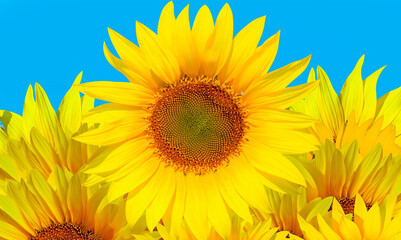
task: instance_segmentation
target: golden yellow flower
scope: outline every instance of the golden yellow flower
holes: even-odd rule
[[[329,213],[329,209],[332,203],[332,197],[321,198],[319,197],[309,200],[307,199],[306,190],[303,186],[299,188],[298,193],[292,194],[283,194],[271,190],[267,190],[268,200],[268,213],[261,213],[256,209],[252,209],[255,217],[255,222],[263,222],[269,220],[271,221],[270,228],[278,228],[278,232],[273,235],[275,239],[290,239],[299,240],[304,238],[298,220],[298,215],[302,216],[306,221],[314,226],[317,224],[317,213],[326,218]]]
[[[401,97],[401,88],[392,91],[377,100],[376,93],[376,84],[379,76],[384,67],[376,71],[364,80],[362,80],[361,72],[364,56],[362,56],[354,69],[345,82],[339,96],[335,92],[326,73],[319,66],[317,69],[317,77],[320,81],[319,87],[314,90],[305,100],[300,102],[292,107],[296,111],[301,112],[314,117],[320,121],[312,127],[311,131],[323,145],[327,139],[334,142],[338,149],[346,145],[350,145],[354,140],[358,140],[360,152],[364,158],[379,142],[382,146],[384,155],[393,154],[401,155],[401,113],[401,103],[399,100]],[[315,82],[315,71],[312,69],[309,76],[308,82]]]
[[[132,229],[128,227],[125,216],[125,205],[126,199],[119,198],[111,203],[107,202],[107,196],[108,186],[106,185],[95,190],[83,186],[85,178],[80,172],[74,175],[67,170],[64,172],[58,165],[47,180],[37,171],[33,169],[26,182],[22,178],[21,183],[12,180],[8,180],[6,195],[0,197],[0,239],[26,240],[69,239],[101,240],[124,239],[133,239],[132,234]]]
[[[332,196],[336,198],[343,208],[346,214],[354,212],[355,198],[358,194],[362,197],[368,208],[372,206],[376,203],[381,204],[385,197],[389,194],[401,194],[401,156],[394,157],[391,155],[383,156],[383,149],[380,144],[376,145],[365,157],[360,157],[358,142],[354,141],[351,145],[338,149],[330,140],[326,140],[326,144],[321,146],[321,149],[316,152],[314,160],[302,161],[306,171],[304,173],[307,184],[306,191],[309,199],[313,199],[317,197],[323,197]],[[299,168],[303,171],[305,169]]]
[[[398,214],[393,217],[393,213],[396,197],[393,195],[389,195],[380,206],[376,203],[369,209],[366,208],[366,203],[358,193],[355,202],[355,208],[354,221],[351,214],[345,214],[339,202],[335,198],[333,202],[332,217],[330,218],[324,218],[318,214],[318,227],[315,227],[305,221],[302,216],[299,216],[299,221],[306,240],[360,240],[365,239],[370,240],[386,240],[401,239],[401,214]]]
[[[99,154],[85,169],[85,173],[96,174],[87,183],[112,182],[108,196],[112,200],[128,192],[127,209],[127,220],[133,224],[145,211],[148,229],[153,229],[163,216],[163,222],[171,222],[170,229],[179,229],[183,216],[194,235],[200,239],[207,239],[211,226],[225,239],[231,232],[231,211],[250,221],[249,204],[265,212],[267,199],[263,185],[282,192],[291,191],[297,186],[305,184],[301,172],[282,154],[295,154],[315,150],[316,139],[301,130],[311,126],[311,118],[285,109],[300,100],[316,86],[317,82],[286,88],[307,66],[309,57],[268,73],[278,48],[279,32],[257,47],[264,27],[265,17],[256,19],[239,32],[233,40],[233,16],[227,3],[220,12],[215,23],[208,8],[204,6],[200,9],[191,29],[187,6],[175,19],[173,5],[170,1],[161,12],[157,35],[139,22],[135,25],[139,47],[112,30],[109,34],[120,59],[112,55],[105,45],[105,54],[108,61],[128,78],[130,82],[99,82],[87,83],[77,86],[82,92],[96,98],[112,102],[96,108],[88,113],[84,121],[91,123],[102,122],[106,125],[80,135],[74,138],[89,144],[109,146],[110,154]]]
[[[0,119],[5,127],[5,133],[0,129],[0,144],[4,143],[6,151],[2,151],[0,146],[0,175],[19,181],[21,177],[27,176],[32,168],[37,169],[43,176],[47,177],[53,170],[56,165],[64,167],[75,173],[85,164],[89,161],[90,156],[97,150],[97,147],[83,144],[72,139],[72,135],[84,132],[90,128],[94,128],[92,124],[82,123],[82,115],[93,108],[94,99],[88,96],[84,96],[81,98],[78,90],[74,88],[70,89],[65,96],[57,112],[53,109],[45,92],[39,84],[35,84],[35,99],[33,89],[29,86],[26,96],[22,116],[8,111],[0,110]],[[73,83],[75,84],[80,83],[82,75],[81,72]]]

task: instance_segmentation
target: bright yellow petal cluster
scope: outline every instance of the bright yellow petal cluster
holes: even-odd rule
[[[305,171],[307,186],[306,190],[309,200],[318,197],[334,196],[338,201],[345,199],[354,200],[357,194],[361,195],[365,202],[371,206],[375,203],[381,203],[388,194],[401,194],[400,184],[401,176],[401,155],[394,157],[391,155],[383,156],[383,149],[380,144],[376,146],[363,158],[359,152],[360,148],[356,140],[350,146],[346,146],[338,150],[331,141],[327,140],[325,145],[322,145],[320,150],[316,151],[314,160],[302,161],[303,165],[307,171]]]
[[[5,127],[6,131],[0,130],[0,141],[7,150],[5,153],[0,146],[0,168],[6,173],[8,178],[12,178],[18,181],[22,178],[30,174],[30,169],[37,169],[41,174],[47,178],[57,165],[65,167],[74,174],[85,164],[88,163],[91,156],[97,149],[98,147],[80,143],[72,139],[72,136],[87,131],[95,126],[88,124],[82,122],[82,115],[92,109],[94,104],[94,99],[86,95],[82,97],[77,89],[71,88],[64,97],[57,112],[53,108],[43,88],[39,84],[35,84],[35,100],[33,88],[29,85],[25,100],[23,114],[22,116],[8,111],[0,110],[0,119]],[[80,73],[73,84],[79,84],[83,73]]]
[[[358,240],[367,239],[384,240],[401,239],[401,228],[399,227],[401,223],[401,215],[399,214],[393,216],[393,212],[396,198],[394,195],[388,195],[381,205],[379,206],[376,202],[368,211],[365,203],[358,193],[355,202],[355,210],[354,219],[351,214],[346,215],[337,200],[333,201],[332,217],[328,219],[324,219],[322,216],[318,215],[318,227],[316,228],[306,222],[300,215],[299,220],[301,227],[306,239],[315,240]]]
[[[321,143],[325,143],[326,139],[333,141],[338,148],[351,144],[354,140],[358,140],[360,153],[365,157],[379,142],[382,146],[384,155],[392,154],[401,155],[401,111],[401,105],[398,100],[401,98],[401,88],[392,91],[377,100],[376,95],[376,85],[378,78],[384,67],[378,70],[363,80],[361,74],[364,57],[363,55],[354,69],[345,82],[339,96],[335,92],[327,75],[322,68],[317,67],[317,78],[321,81],[318,87],[303,101],[291,107],[295,110],[316,118],[319,122],[312,127],[311,131]],[[312,68],[307,82],[315,82],[315,73]]]
[[[131,235],[126,224],[124,208],[126,199],[120,198],[113,202],[109,203],[105,199],[108,189],[107,185],[94,190],[83,186],[86,177],[79,173],[74,175],[67,170],[65,172],[58,166],[47,181],[37,170],[32,170],[26,182],[23,180],[19,183],[13,180],[8,180],[7,187],[6,196],[0,196],[0,239],[13,239],[17,240],[36,239],[51,239],[71,237],[87,239],[129,239]]]

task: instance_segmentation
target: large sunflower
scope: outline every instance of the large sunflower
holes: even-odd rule
[[[73,140],[72,136],[94,127],[94,125],[82,123],[82,115],[94,107],[94,99],[88,96],[80,97],[79,91],[73,87],[66,94],[56,114],[45,92],[39,84],[35,84],[35,98],[33,88],[29,86],[26,96],[22,116],[8,111],[0,110],[0,121],[5,125],[5,131],[0,130],[0,176],[14,179],[18,181],[23,177],[30,173],[30,169],[34,168],[38,170],[43,176],[47,177],[53,170],[56,165],[65,167],[75,174],[82,166],[88,162],[92,154],[97,150],[97,146],[90,146]],[[75,84],[80,83],[82,75],[81,72],[73,83]]]
[[[399,100],[401,97],[401,88],[392,91],[377,100],[376,93],[376,84],[379,76],[384,67],[376,71],[364,80],[362,80],[361,71],[364,59],[363,55],[354,69],[345,82],[339,96],[335,92],[326,73],[319,66],[317,69],[317,77],[320,81],[319,86],[304,100],[291,107],[296,111],[301,112],[314,117],[319,120],[310,130],[323,145],[327,139],[334,142],[338,148],[351,144],[354,140],[358,140],[360,153],[365,157],[379,142],[383,148],[384,155],[393,154],[401,154],[401,113],[401,103]],[[312,68],[307,82],[315,82],[315,73]]]
[[[358,193],[355,202],[355,209],[354,220],[352,220],[352,215],[344,213],[344,212],[339,202],[335,198],[333,202],[332,217],[330,218],[323,218],[319,213],[317,217],[319,227],[313,226],[305,221],[302,216],[299,216],[300,225],[306,240],[361,240],[365,239],[378,240],[386,240],[401,239],[401,214],[399,213],[393,216],[393,214],[396,196],[392,195],[387,196],[386,198],[380,206],[376,203],[369,209],[366,208],[366,203]]]
[[[161,218],[171,229],[179,229],[182,217],[186,219],[189,227],[197,238],[206,239],[212,225],[223,238],[230,234],[230,211],[234,210],[242,218],[250,220],[249,205],[265,211],[267,198],[263,184],[278,191],[289,191],[295,189],[294,185],[304,185],[304,179],[299,171],[283,154],[303,153],[315,149],[316,140],[301,130],[311,125],[311,118],[285,109],[301,99],[316,86],[316,82],[289,88],[285,87],[307,67],[309,57],[268,73],[277,51],[279,37],[278,33],[257,47],[264,27],[264,17],[254,20],[233,38],[233,20],[231,11],[227,3],[221,10],[215,23],[208,8],[204,6],[199,10],[191,30],[187,6],[175,19],[173,5],[170,1],[161,12],[157,35],[140,23],[135,24],[139,47],[112,30],[109,30],[110,37],[121,59],[114,56],[104,47],[106,57],[113,66],[128,78],[131,82],[97,82],[81,84],[77,87],[85,94],[111,102],[101,106],[86,114],[86,122],[106,122],[104,126],[80,135],[74,139],[90,144],[111,146],[111,154],[101,154],[88,165],[85,172],[96,174],[89,182],[112,181],[109,196],[111,200],[128,192],[127,209],[128,222],[134,223],[145,210],[148,228],[153,229]]]
[[[326,140],[326,144],[321,146],[320,150],[316,151],[315,159],[306,161],[302,161],[305,168],[301,171],[308,170],[304,172],[307,185],[306,191],[309,199],[313,199],[317,197],[323,197],[332,196],[336,198],[343,208],[346,214],[354,212],[355,202],[355,198],[358,194],[362,197],[368,208],[372,206],[376,203],[381,204],[388,194],[395,194],[397,195],[401,193],[401,156],[394,157],[391,155],[383,156],[383,149],[380,144],[376,146],[364,157],[360,157],[358,142],[354,141],[351,145],[338,149],[335,146],[330,140]]]
[[[58,165],[47,180],[37,171],[33,169],[26,182],[22,179],[20,183],[13,180],[8,180],[6,195],[0,197],[0,239],[27,240],[25,239],[35,240],[58,239],[62,240],[71,239],[92,240],[133,239],[132,230],[127,224],[125,216],[125,204],[126,200],[122,198],[117,199],[111,203],[107,202],[107,196],[108,186],[106,185],[95,190],[83,186],[85,178],[80,172],[74,175],[67,170],[64,172]]]

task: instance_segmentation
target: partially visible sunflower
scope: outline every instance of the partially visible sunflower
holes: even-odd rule
[[[114,57],[104,45],[105,56],[111,64],[128,78],[131,82],[95,82],[76,86],[85,94],[112,102],[98,107],[86,114],[86,122],[104,122],[108,124],[93,131],[89,131],[74,138],[87,144],[111,146],[111,153],[98,156],[86,167],[85,172],[97,175],[88,184],[103,181],[112,182],[108,196],[111,200],[128,192],[127,209],[128,221],[133,224],[145,210],[148,228],[153,229],[162,217],[164,222],[170,221],[172,230],[179,229],[183,216],[195,237],[206,240],[212,226],[225,239],[231,232],[231,209],[244,219],[250,220],[249,204],[265,212],[267,199],[263,185],[282,192],[294,190],[298,185],[304,185],[304,179],[300,172],[283,154],[295,154],[315,150],[318,143],[313,137],[302,131],[313,123],[311,118],[285,109],[301,99],[317,86],[317,82],[286,88],[306,67],[310,57],[297,61],[277,70],[267,73],[275,57],[278,46],[279,34],[274,35],[258,47],[259,40],[263,32],[265,17],[256,19],[239,32],[233,40],[233,19],[230,7],[226,4],[220,12],[215,23],[208,8],[204,6],[199,10],[191,30],[187,6],[175,19],[173,3],[169,2],[161,13],[157,35],[140,23],[135,24],[139,47],[112,30],[109,30],[110,37],[121,59]]]
[[[393,212],[396,198],[394,195],[388,195],[380,206],[376,203],[369,209],[365,208],[368,203],[366,203],[359,194],[356,194],[354,220],[352,220],[352,214],[345,214],[339,202],[335,198],[333,202],[332,217],[324,219],[319,213],[317,217],[318,224],[317,228],[306,222],[302,216],[299,216],[299,221],[306,240],[388,240],[401,239],[401,213],[393,216]]]
[[[275,233],[277,232],[278,228],[271,227],[271,219],[261,222],[254,224],[247,222],[242,219],[235,214],[233,214],[232,219],[232,228],[230,234],[226,240],[270,240],[277,239]],[[183,220],[181,231],[180,229],[179,235],[174,235],[169,233],[167,228],[159,223],[157,226],[158,231],[163,240],[195,240],[197,239],[192,233],[187,224]],[[213,229],[211,229],[211,232],[207,240],[225,240]]]
[[[67,170],[64,172],[58,165],[47,180],[36,169],[32,170],[26,183],[23,178],[20,183],[13,180],[8,180],[6,195],[0,197],[0,239],[27,240],[25,239],[36,240],[58,239],[63,240],[71,239],[94,240],[133,239],[132,230],[127,224],[125,216],[125,205],[126,199],[119,198],[111,203],[107,202],[107,196],[108,186],[104,185],[96,190],[87,188],[82,185],[85,180],[84,176],[80,173],[74,175]]]
[[[256,222],[262,222],[270,219],[271,223],[270,228],[278,228],[278,232],[274,234],[275,239],[291,239],[298,240],[302,239],[303,235],[298,222],[298,215],[301,215],[309,223],[315,226],[317,223],[317,214],[320,214],[321,216],[328,217],[329,211],[328,211],[332,202],[332,197],[320,198],[320,197],[310,200],[307,199],[306,191],[303,187],[299,189],[299,194],[282,194],[271,190],[267,190],[268,198],[269,199],[268,206],[269,211],[267,214],[261,213],[256,209],[253,210]]]
[[[335,92],[326,73],[319,66],[317,69],[317,77],[320,81],[319,87],[314,90],[306,99],[292,106],[292,109],[314,117],[320,121],[311,127],[311,131],[323,145],[327,138],[334,143],[338,149],[346,145],[350,145],[356,139],[359,143],[359,149],[362,157],[366,156],[379,142],[382,146],[384,155],[392,154],[401,155],[401,113],[401,100],[401,87],[390,92],[377,100],[376,93],[376,85],[378,78],[384,67],[379,69],[364,80],[362,80],[361,72],[364,56],[362,56],[354,69],[345,82],[339,96]],[[312,68],[307,82],[315,82],[315,73]]]
[[[380,144],[376,145],[365,157],[361,157],[358,149],[360,148],[356,140],[349,146],[339,149],[330,141],[326,139],[326,144],[321,146],[320,150],[316,151],[315,159],[301,162],[306,170],[304,173],[307,184],[306,191],[309,199],[313,199],[317,197],[325,197],[332,196],[336,198],[343,208],[346,214],[354,212],[355,198],[358,194],[362,197],[368,208],[372,206],[376,203],[381,204],[385,197],[389,194],[395,194],[397,195],[401,193],[401,156],[394,157],[391,155],[383,156],[383,149]]]
[[[0,129],[0,176],[14,179],[18,181],[29,173],[32,168],[37,169],[43,176],[47,177],[53,170],[56,165],[64,167],[75,173],[85,164],[89,161],[91,155],[97,150],[97,146],[90,146],[73,140],[72,136],[94,127],[94,125],[81,122],[82,115],[94,107],[94,99],[88,96],[80,97],[79,91],[73,87],[66,94],[57,112],[52,107],[46,94],[40,85],[36,83],[35,88],[35,101],[33,89],[29,86],[26,96],[22,116],[8,111],[0,110],[0,121],[5,125],[5,133]],[[74,85],[81,82],[82,72],[75,78]],[[2,150],[1,145],[6,147]]]

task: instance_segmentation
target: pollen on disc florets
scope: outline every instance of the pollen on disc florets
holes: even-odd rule
[[[342,208],[344,212],[344,214],[348,214],[350,213],[354,215],[355,204],[355,200],[356,198],[343,197],[339,199],[338,200],[338,201]],[[372,205],[368,204],[370,203],[365,203],[365,205],[368,211],[370,209]],[[329,210],[329,211],[332,210],[332,205]],[[352,221],[354,218],[355,217],[352,217]]]
[[[80,224],[77,224],[68,222],[66,223],[53,223],[49,226],[40,230],[36,230],[36,235],[31,237],[30,240],[48,240],[52,239],[67,240],[102,240],[102,238],[96,235],[92,230],[88,230]]]
[[[241,101],[241,95],[235,93],[230,86],[222,84],[215,78],[202,76],[192,77],[184,76],[177,82],[159,90],[154,103],[149,109],[150,110],[148,135],[153,139],[152,143],[160,159],[165,162],[166,166],[170,166],[177,170],[182,171],[186,174],[202,175],[211,172],[215,172],[221,166],[229,165],[230,158],[240,153],[241,144],[244,140],[245,131],[248,127],[245,120],[246,110]]]

